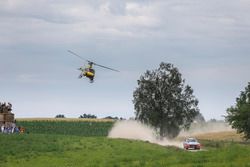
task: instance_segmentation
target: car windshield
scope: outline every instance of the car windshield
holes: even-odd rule
[[[187,142],[197,142],[197,140],[195,139],[187,139]]]

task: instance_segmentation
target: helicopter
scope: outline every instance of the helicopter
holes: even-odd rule
[[[82,78],[83,76],[89,78],[91,84],[92,83],[94,82],[95,73],[95,70],[93,69],[93,65],[108,69],[116,72],[120,72],[118,70],[108,67],[101,65],[89,60],[83,58],[74,52],[70,50],[68,50],[68,52],[85,61],[87,61],[88,65],[85,67],[81,67],[77,69],[81,71],[81,72],[78,78]]]

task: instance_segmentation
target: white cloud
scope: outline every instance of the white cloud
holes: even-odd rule
[[[37,76],[33,74],[22,74],[18,76],[17,79],[22,82],[30,82],[36,80]]]
[[[184,39],[192,38],[200,40],[207,39],[222,39],[226,40],[238,37],[242,38],[249,35],[250,20],[248,18],[250,12],[246,10],[249,5],[248,1],[233,2],[235,1],[223,1],[219,2],[215,1],[203,2],[193,0],[186,2],[180,0],[158,1],[114,1],[102,0],[94,2],[88,1],[75,1],[70,3],[66,1],[57,1],[49,2],[45,0],[36,1],[26,0],[13,0],[1,2],[0,12],[4,21],[0,25],[13,28],[5,30],[5,34],[21,35],[18,39],[23,40],[30,38],[30,40],[41,38],[49,39],[56,42],[62,40],[62,34],[71,40],[76,37],[93,36],[105,35],[119,37],[157,37],[173,39],[173,38]]]
[[[157,19],[145,12],[145,8],[149,7],[138,7],[132,11],[133,14],[130,14],[131,10],[126,12],[126,3],[115,3],[109,2],[101,3],[94,7],[87,3],[68,4],[58,3],[47,3],[44,1],[37,1],[35,5],[33,1],[22,1],[20,2],[14,1],[10,3],[3,3],[1,8],[2,18],[12,18],[5,21],[9,20],[8,26],[13,27],[9,33],[18,33],[18,31],[28,31],[30,35],[27,36],[31,38],[32,33],[34,34],[37,30],[44,33],[53,34],[61,34],[67,31],[71,30],[73,35],[75,33],[86,34],[90,34],[101,33],[105,34],[126,36],[132,34],[136,36],[136,34],[141,35],[139,29],[143,29],[149,27],[157,25]],[[124,8],[124,12],[119,13],[113,11],[120,11],[121,8]],[[15,27],[13,26],[17,24],[21,26]],[[36,36],[32,37],[36,39]],[[137,14],[135,14],[135,10]],[[34,33],[31,31],[35,31]]]

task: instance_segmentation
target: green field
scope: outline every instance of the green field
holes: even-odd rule
[[[82,135],[66,134],[67,130],[64,134],[56,133],[58,134],[47,133],[45,130],[38,133],[33,133],[36,131],[30,130],[29,134],[0,134],[0,167],[76,167],[80,166],[93,167],[155,167],[233,167],[250,167],[250,147],[249,143],[240,143],[224,141],[213,141],[203,140],[202,143],[206,151],[193,152],[174,147],[166,147],[146,142],[121,139],[110,139],[105,136],[106,133],[101,133],[104,135],[87,135],[82,133]],[[32,122],[34,126],[40,127],[40,124]],[[79,128],[69,128],[73,131]],[[99,126],[94,124],[88,124],[91,126]],[[63,123],[63,127],[67,129]],[[110,128],[106,128],[107,132]],[[89,128],[87,125],[85,128]]]
[[[70,135],[85,136],[89,137],[90,136],[107,136],[109,131],[112,127],[114,123],[113,121],[91,121],[93,122],[87,121],[75,121],[77,120],[72,121],[60,120],[58,121],[54,119],[54,121],[50,120],[41,120],[37,121],[33,120],[27,121],[17,121],[17,126],[21,126],[26,128],[26,133],[39,134],[59,134]]]

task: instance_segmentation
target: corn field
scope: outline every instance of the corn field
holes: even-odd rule
[[[25,128],[26,133],[41,134],[57,134],[68,135],[89,136],[107,136],[109,131],[112,127],[114,123],[113,121],[90,121],[92,120],[85,121],[81,121],[73,120],[75,121],[65,120],[19,120],[16,122],[17,126],[21,126]]]

